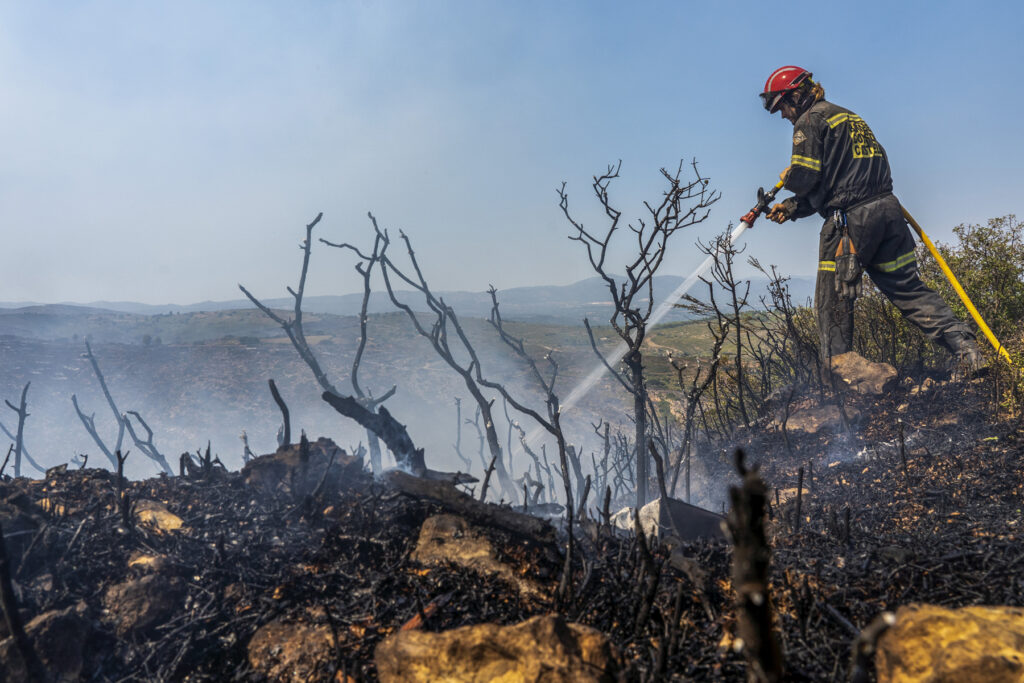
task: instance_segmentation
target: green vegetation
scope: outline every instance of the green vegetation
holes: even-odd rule
[[[1008,343],[1003,337],[1013,338],[1020,335],[1020,322],[1024,317],[1024,225],[1013,214],[989,220],[986,225],[960,225],[952,229],[960,242],[954,245],[938,244],[938,249],[986,322],[998,338]],[[969,314],[930,254],[922,260],[921,271],[928,284],[942,294],[961,318],[969,319]]]
[[[937,248],[987,324],[1018,362],[1024,359],[1024,336],[1021,331],[1021,322],[1024,318],[1024,226],[1013,214],[989,220],[986,225],[958,225],[953,230],[959,242],[952,244],[938,243]],[[950,359],[946,353],[929,342],[917,329],[906,323],[897,311],[873,288],[867,287],[867,294],[858,301],[855,314],[855,348],[864,356],[889,363],[900,369],[921,371],[944,370]],[[968,312],[935,260],[925,248],[918,247],[918,261],[921,274],[927,285],[939,293],[959,317],[977,330]],[[994,359],[993,348],[979,331],[977,335],[979,346]]]

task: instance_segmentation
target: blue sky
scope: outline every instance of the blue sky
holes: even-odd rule
[[[566,180],[572,206],[592,226],[602,225],[589,189],[591,177],[621,158],[623,178],[612,186],[613,201],[631,218],[664,189],[658,170],[694,158],[722,196],[707,223],[677,237],[664,272],[685,275],[702,259],[692,243],[722,230],[751,206],[757,186],[771,184],[789,158],[790,125],[764,112],[756,95],[770,71],[787,63],[807,67],[825,85],[829,99],[864,116],[890,155],[897,194],[935,240],[949,240],[954,225],[1022,211],[1024,133],[1018,121],[1024,80],[1023,14],[1020,3],[884,2],[832,3],[658,2],[191,2],[0,2],[0,200],[2,301],[134,300],[155,304],[238,298],[239,281],[261,296],[280,296],[297,275],[303,225],[323,210],[319,237],[369,244],[368,210],[386,227],[408,232],[434,288],[478,290],[536,284],[566,284],[592,275],[579,245],[569,241],[555,190]],[[781,226],[761,222],[749,235],[746,252],[795,276],[814,272],[819,221],[811,218]],[[349,259],[325,246],[314,253],[309,293],[347,293],[360,287]]]

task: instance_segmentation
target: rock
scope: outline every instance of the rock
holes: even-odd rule
[[[897,611],[895,624],[886,631],[878,641],[876,663],[879,683],[897,682],[916,683],[947,681],[984,681],[988,683],[1017,682],[1024,680],[1024,608],[1002,607],[970,607],[951,609],[928,605],[903,606]]]
[[[440,633],[432,633],[416,630],[400,631],[383,640],[376,648],[375,659],[380,680],[385,683],[441,681],[488,682],[493,681],[563,683],[611,682],[616,680],[621,667],[618,653],[605,634],[589,627],[565,622],[560,616],[536,616],[512,627],[489,624],[463,627]]]
[[[83,602],[78,605],[62,610],[52,610],[36,616],[25,625],[25,631],[31,645],[48,675],[47,680],[61,683],[81,680],[86,642],[90,633],[88,621],[82,616],[85,607]],[[0,642],[0,683],[28,680],[26,670],[11,637]]]
[[[667,498],[667,504],[663,504],[662,499],[658,498],[640,509],[640,524],[645,534],[659,538],[678,535],[683,541],[691,541],[701,539],[724,539],[721,525],[724,520],[723,516],[673,498]],[[632,512],[630,508],[625,508],[612,516],[612,523],[619,528],[630,531],[634,531]]]
[[[250,640],[247,650],[250,665],[269,680],[296,683],[312,680],[328,680],[329,667],[336,656],[333,636],[329,624],[316,624],[305,621],[288,622],[280,618],[261,626]]]
[[[545,593],[538,584],[522,576],[508,565],[497,560],[493,546],[487,538],[464,519],[454,515],[443,514],[430,517],[424,521],[412,559],[428,566],[434,566],[452,563],[486,575],[497,576],[516,586],[523,595],[540,596]]]
[[[889,392],[896,386],[898,378],[896,369],[888,364],[869,361],[855,352],[851,351],[831,358],[831,369],[833,374],[855,392],[866,395],[881,395]]]
[[[312,492],[324,477],[325,469],[331,464],[323,486],[337,489],[343,481],[350,479],[363,470],[362,458],[348,454],[328,438],[322,437],[314,442],[308,442],[308,453],[303,455],[301,444],[293,444],[279,448],[274,454],[258,456],[243,467],[241,473],[246,484],[267,491],[289,492],[297,495],[306,495]]]
[[[182,519],[171,512],[165,504],[153,500],[139,499],[134,502],[134,512],[137,522],[150,527],[159,533],[168,533],[181,529],[184,523]]]
[[[626,507],[611,515],[610,520],[611,525],[615,528],[623,530],[633,530],[633,523],[632,508]]]
[[[842,429],[842,421],[838,407],[833,404],[805,408],[791,414],[785,426],[789,432],[800,432],[810,435],[816,435],[822,433],[836,433]],[[846,407],[847,416],[851,422],[857,422],[861,414],[855,409]]]
[[[136,551],[129,557],[128,567],[147,572],[154,572],[158,573],[164,570],[170,565],[167,556],[160,554],[152,554]]]
[[[160,574],[150,574],[138,579],[126,581],[110,587],[103,598],[104,607],[118,634],[122,636],[130,632],[143,634],[172,616],[182,605],[185,591],[181,581],[177,577],[169,579]]]

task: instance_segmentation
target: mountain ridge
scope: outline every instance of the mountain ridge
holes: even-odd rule
[[[592,277],[567,285],[537,285],[511,288],[498,291],[500,310],[504,318],[524,321],[580,324],[585,316],[602,323],[612,310],[607,285],[601,278]],[[188,304],[147,304],[129,301],[60,302],[56,303],[24,302],[0,302],[0,334],[4,317],[16,311],[26,314],[88,315],[101,312],[156,316],[160,315],[252,309],[253,305],[247,298],[219,301],[210,300]],[[363,296],[361,292],[352,294],[306,296],[303,301],[303,312],[314,314],[359,315]],[[491,297],[486,291],[451,290],[434,293],[463,316],[488,318],[491,310]],[[790,279],[791,296],[798,304],[813,293],[813,277],[795,277]],[[667,275],[655,277],[654,288],[656,301],[671,293],[685,278]],[[386,292],[372,292],[368,306],[368,314],[393,312],[395,308]],[[399,291],[399,299],[417,310],[426,310],[418,293],[411,291]],[[291,296],[261,299],[264,304],[276,309],[290,309],[294,306]],[[751,282],[751,293],[755,298],[766,292],[767,278],[744,278]],[[665,322],[679,321],[693,318],[686,311],[680,310],[667,315]]]

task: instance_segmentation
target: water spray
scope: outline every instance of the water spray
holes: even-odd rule
[[[614,367],[624,357],[628,350],[628,344],[622,341],[602,363],[596,366],[567,396],[560,404],[560,409],[563,411],[576,405],[593,387],[610,367]],[[653,311],[646,324],[651,327],[659,323],[688,292],[697,281],[710,269],[719,253],[713,252]],[[729,234],[729,246],[734,245],[744,231],[751,227],[756,218],[766,211],[778,192],[784,186],[781,178],[778,183],[767,192],[762,188],[758,188],[758,201],[755,207],[742,217],[738,224]],[[543,431],[538,426],[526,438],[527,443],[532,446]]]

